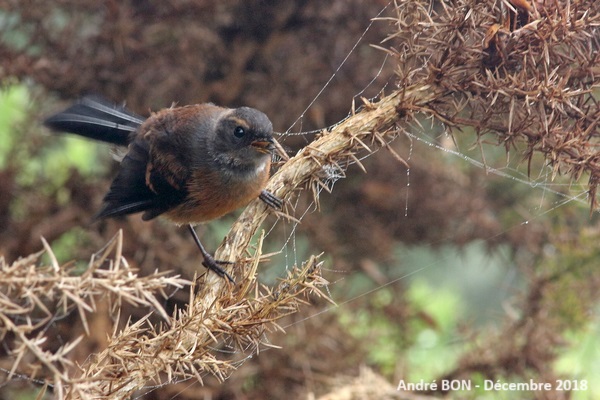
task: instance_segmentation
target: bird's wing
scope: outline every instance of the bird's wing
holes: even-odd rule
[[[95,218],[104,218],[143,212],[145,220],[151,219],[163,213],[180,204],[184,199],[187,193],[185,187],[177,187],[170,184],[153,166],[149,150],[150,146],[148,142],[138,137],[130,146],[128,152],[122,161],[119,172],[113,181],[109,191],[104,199],[104,206]]]

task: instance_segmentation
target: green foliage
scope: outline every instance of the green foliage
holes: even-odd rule
[[[600,322],[597,317],[595,320],[585,326],[583,329],[566,332],[565,337],[569,343],[569,347],[565,348],[555,363],[555,369],[561,376],[576,380],[581,382],[586,381],[588,386],[587,390],[572,391],[572,399],[577,400],[582,400],[592,398],[600,398],[600,382],[598,379],[598,373],[600,370]],[[600,311],[600,307],[596,307],[596,316]]]
[[[368,306],[359,308],[343,307],[338,309],[340,322],[350,334],[364,344],[367,354],[367,361],[370,365],[377,366],[384,374],[391,376],[400,364],[404,364],[403,369],[408,370],[408,377],[417,381],[421,379],[433,379],[440,373],[452,367],[463,345],[451,343],[456,334],[456,327],[463,308],[457,295],[448,289],[436,289],[423,280],[417,280],[411,283],[405,295],[410,306],[412,317],[405,320],[392,319],[388,311],[394,308],[395,299],[398,295],[392,288],[388,287],[377,290],[368,297]]]
[[[3,33],[0,39],[3,43],[15,49],[32,52],[29,48],[30,39],[34,28],[33,24],[29,23],[24,23],[18,13],[0,10],[0,29]]]
[[[416,382],[422,379],[430,381],[445,372],[454,367],[460,353],[465,350],[465,344],[461,341],[454,340],[460,336],[456,330],[458,321],[464,314],[464,307],[457,292],[449,288],[436,288],[424,280],[419,279],[412,282],[406,295],[410,303],[420,318],[413,318],[408,322],[411,326],[411,335],[414,339],[414,343],[407,349],[404,356],[407,364],[407,376],[410,381]]]
[[[105,174],[109,150],[105,147],[84,139],[54,136],[48,141],[43,135],[40,121],[34,113],[33,101],[26,85],[11,85],[0,90],[0,135],[2,139],[0,143],[0,169],[9,167],[17,171],[16,181],[19,185],[27,187],[35,186],[41,193],[48,194],[63,186],[73,168],[85,176]],[[106,155],[99,157],[99,149]]]
[[[108,153],[107,147],[84,139],[67,137],[52,137],[52,142],[47,142],[43,148],[39,149],[39,154],[29,160],[21,169],[18,181],[24,186],[38,185],[40,181],[44,183],[40,189],[45,189],[46,193],[53,191],[65,184],[73,168],[84,176],[100,175],[105,174],[107,162],[98,154],[99,148]]]
[[[401,267],[396,274],[415,276],[426,281],[438,291],[449,290],[457,295],[460,303],[464,308],[464,314],[470,321],[482,325],[499,323],[498,316],[503,313],[501,303],[518,293],[524,286],[516,269],[512,255],[508,246],[498,246],[492,249],[488,248],[484,241],[475,241],[460,247],[449,245],[435,247],[427,246],[407,246],[399,245],[396,249],[396,258],[401,261]]]
[[[600,368],[600,310],[596,288],[598,263],[600,256],[600,250],[597,245],[599,233],[594,229],[585,228],[586,220],[580,216],[576,218],[567,211],[557,216],[554,226],[559,236],[568,237],[565,233],[574,231],[578,233],[569,240],[556,246],[555,253],[550,262],[545,264],[544,273],[552,275],[553,281],[545,295],[549,310],[563,333],[563,337],[568,344],[559,351],[559,355],[554,364],[555,371],[562,378],[587,383],[587,390],[574,390],[571,397],[576,400],[594,398],[600,398],[600,382],[597,375]],[[578,229],[575,223],[582,226]]]
[[[27,114],[26,110],[29,100],[29,95],[27,89],[23,86],[14,85],[8,86],[0,90],[0,139],[0,168],[4,168],[11,150],[14,148],[17,137],[13,128],[14,126],[23,122]]]
[[[400,325],[403,321],[393,321],[385,314],[385,307],[393,295],[392,289],[384,288],[370,296],[369,303],[370,308],[362,307],[357,309],[352,307],[342,307],[338,309],[340,323],[352,336],[365,345],[367,356],[366,361],[371,365],[377,366],[384,374],[392,375],[404,347],[402,330]]]
[[[40,209],[56,209],[67,206],[71,201],[72,191],[67,182],[74,173],[89,178],[103,174],[110,163],[108,147],[89,141],[57,135],[48,136],[48,131],[42,127],[42,119],[37,110],[46,108],[37,102],[35,91],[24,84],[7,84],[0,89],[0,169],[7,171],[6,181],[13,189],[8,193],[10,218],[15,221],[24,221],[31,218],[32,209],[44,204]],[[52,246],[61,261],[69,260],[75,250],[81,245],[80,240],[85,237],[81,230],[64,233]]]
[[[13,389],[9,389],[4,392],[0,392],[0,395],[4,395],[6,399],[23,400],[50,400],[51,396],[47,392],[45,389],[25,388],[15,388]]]
[[[73,259],[73,252],[81,248],[88,248],[91,244],[86,242],[87,237],[85,228],[81,227],[77,227],[71,229],[52,242],[51,247],[52,245],[53,254],[60,263],[66,262]],[[83,259],[76,261],[75,268],[71,271],[75,275],[82,274],[89,266],[87,261]],[[48,264],[51,262],[50,257],[46,252],[41,258],[42,262]]]

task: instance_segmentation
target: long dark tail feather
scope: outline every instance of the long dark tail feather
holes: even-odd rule
[[[92,139],[118,145],[125,146],[129,144],[131,135],[143,122],[143,118],[129,111],[122,106],[118,106],[98,97],[87,96],[83,98],[64,111],[48,118],[44,121],[44,125],[56,131],[72,133]]]

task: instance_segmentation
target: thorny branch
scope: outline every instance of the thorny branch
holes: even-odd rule
[[[600,64],[600,3],[593,1],[507,1],[500,2],[457,1],[450,5],[444,1],[434,8],[427,2],[398,2],[396,9],[397,32],[388,38],[392,46],[388,51],[398,60],[398,74],[402,85],[429,84],[442,90],[442,95],[419,110],[442,124],[450,133],[471,126],[482,141],[484,136],[495,136],[498,144],[521,153],[530,166],[534,154],[541,154],[553,169],[553,175],[565,174],[576,180],[587,174],[591,209],[597,208],[596,190],[600,176],[599,134],[600,108],[598,104]]]

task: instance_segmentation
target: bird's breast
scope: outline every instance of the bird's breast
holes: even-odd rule
[[[188,193],[185,200],[178,206],[166,213],[167,217],[179,224],[207,222],[220,217],[241,207],[246,205],[260,195],[268,180],[271,160],[267,159],[252,170],[240,171],[209,168],[198,168],[193,171],[186,186]]]

